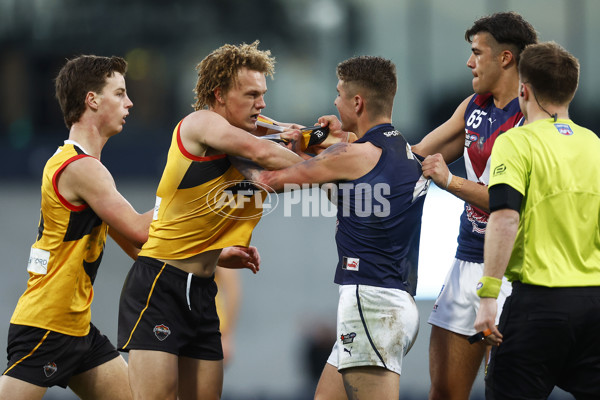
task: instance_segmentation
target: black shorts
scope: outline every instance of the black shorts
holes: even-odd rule
[[[67,335],[43,329],[22,325],[10,324],[8,336],[7,354],[8,366],[3,374],[43,387],[51,387],[56,385],[66,388],[71,377],[89,370],[107,362],[119,356],[118,352],[106,336],[102,334],[94,325],[90,323],[90,331],[87,336],[79,337]]]
[[[200,278],[157,260],[146,257],[138,257],[128,274],[120,297],[118,332],[118,349],[126,352],[133,349],[164,351],[175,355],[207,360],[222,360],[223,356],[218,316],[215,305],[215,297],[217,293],[217,287],[213,277],[207,278]]]
[[[493,348],[486,378],[486,399],[546,399],[556,385],[579,399],[600,399],[600,342],[597,337],[600,330],[600,287],[554,288],[535,286],[514,282],[512,294],[505,302],[499,323],[499,330],[503,335],[503,341],[500,346]]]

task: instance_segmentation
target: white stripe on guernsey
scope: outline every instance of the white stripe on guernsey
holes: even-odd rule
[[[465,147],[464,152],[465,168],[467,176],[467,179],[475,182],[479,182],[489,185],[490,168],[491,162],[491,156],[487,159],[485,168],[481,176],[477,176],[475,172],[468,153],[468,149]]]
[[[192,278],[193,274],[191,273],[188,274],[186,289],[186,297],[189,309],[190,310],[191,310],[190,295],[190,290]]]
[[[475,173],[468,153],[468,149],[466,147],[464,150],[465,170],[466,168],[467,179],[473,181],[477,182],[478,178]]]
[[[71,144],[78,147],[87,155],[89,155],[89,152],[85,150],[85,148],[75,141],[68,139],[64,141],[65,146],[67,144]]]

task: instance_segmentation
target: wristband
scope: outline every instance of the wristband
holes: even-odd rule
[[[447,190],[452,180],[453,176],[450,172],[449,170],[448,172],[448,176],[445,188]]]
[[[497,298],[500,292],[501,285],[503,280],[493,277],[489,276],[482,276],[476,287],[477,291],[477,295],[481,298]]]
[[[453,193],[457,193],[460,192],[463,185],[465,181],[465,179],[460,177],[454,176],[452,176],[450,182],[447,187],[446,190]]]

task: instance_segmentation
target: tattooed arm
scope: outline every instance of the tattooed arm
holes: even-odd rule
[[[319,184],[356,179],[368,173],[377,163],[381,155],[381,149],[369,143],[339,143],[330,147],[315,157],[309,159],[290,167],[275,171],[262,171],[254,175],[252,179],[277,191],[281,191],[286,183],[291,183],[299,185],[315,183]]]

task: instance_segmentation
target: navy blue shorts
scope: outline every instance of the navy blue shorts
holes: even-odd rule
[[[128,274],[120,297],[118,332],[118,349],[127,352],[131,350],[151,350],[168,352],[180,356],[206,360],[223,360],[223,355],[219,322],[215,302],[217,287],[213,277],[207,278],[200,278],[160,261],[146,257],[138,257]]]
[[[43,387],[51,387],[56,385],[66,388],[71,377],[89,370],[107,362],[119,356],[118,352],[106,336],[102,334],[94,325],[90,323],[90,331],[87,336],[79,337],[67,335],[43,329],[22,325],[10,324],[7,349],[8,367],[3,374]]]
[[[555,385],[572,394],[578,399],[600,399],[600,341],[597,336],[600,331],[600,287],[552,288],[529,285],[514,281],[512,295],[506,300],[499,323],[499,330],[503,335],[503,341],[499,346],[492,349],[491,360],[487,370],[486,383],[486,399],[547,399]]]

